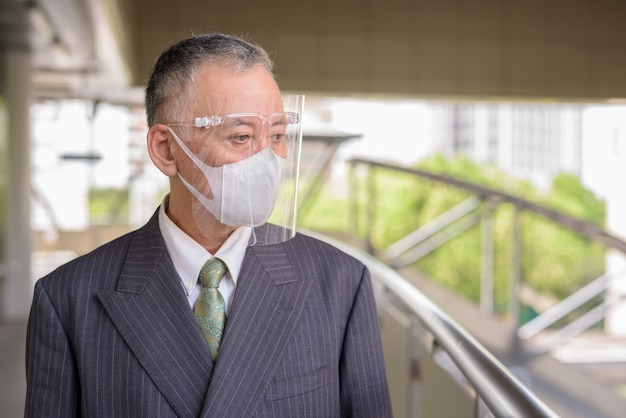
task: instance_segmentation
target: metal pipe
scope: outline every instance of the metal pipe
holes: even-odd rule
[[[368,267],[376,284],[386,289],[395,299],[401,303],[410,314],[415,316],[433,336],[437,343],[448,355],[474,389],[479,397],[496,417],[544,417],[557,418],[556,414],[521,382],[517,377],[459,325],[450,318],[417,289],[392,269],[370,255],[344,243],[310,231],[305,232],[332,244],[359,259]]]
[[[528,340],[583,304],[590,300],[604,291],[607,287],[610,276],[605,274],[585,286],[543,313],[519,328],[518,334],[521,339]]]
[[[399,257],[404,253],[459,219],[475,210],[481,204],[481,200],[475,196],[472,196],[427,223],[389,246],[385,251],[385,256],[392,260]]]
[[[494,260],[493,237],[493,208],[490,204],[489,208],[483,213],[481,222],[482,228],[481,263],[481,274],[480,299],[479,304],[480,308],[483,313],[492,314],[494,310]]]

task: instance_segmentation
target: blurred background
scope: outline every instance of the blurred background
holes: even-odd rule
[[[626,3],[620,0],[328,0],[303,2],[236,0],[225,2],[206,0],[0,0],[0,359],[3,387],[0,391],[0,416],[23,416],[25,326],[35,281],[57,266],[145,223],[168,190],[167,179],[152,166],[145,150],[144,84],[159,53],[177,40],[200,32],[231,32],[263,46],[275,58],[277,79],[284,93],[306,94],[298,226],[364,250],[399,274],[488,350],[539,398],[562,416],[618,417],[626,408],[626,285],[624,256],[626,231],[626,41]],[[425,410],[429,391],[449,399],[456,388],[428,389],[413,336],[403,362],[388,367],[403,376],[393,405],[398,416],[432,416]],[[416,332],[413,308],[380,295],[381,323],[387,358],[401,337],[392,332],[400,322],[403,336]],[[436,416],[481,416],[483,397],[477,388],[461,391],[470,404],[446,414],[439,403]],[[454,369],[435,361],[458,384]],[[427,357],[437,358],[431,343]],[[437,340],[430,328],[421,333]]]

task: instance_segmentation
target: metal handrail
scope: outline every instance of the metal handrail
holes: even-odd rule
[[[510,314],[515,324],[520,322],[520,303],[518,291],[521,282],[519,214],[524,210],[537,214],[587,238],[619,251],[622,255],[626,255],[626,242],[592,223],[572,217],[550,208],[509,194],[501,191],[449,176],[411,168],[364,159],[356,158],[348,161],[352,168],[360,164],[373,168],[381,168],[425,178],[453,186],[467,191],[493,207],[499,204],[508,203],[514,206],[516,219],[513,230],[513,242],[514,248],[511,261]],[[543,312],[534,321],[534,325],[552,320],[555,312],[562,316],[580,307],[593,292],[592,297],[596,295],[595,289],[599,285],[606,287],[606,281],[600,281],[583,289],[562,302],[557,311]],[[406,244],[414,237],[420,237],[425,234],[422,227],[401,240],[405,253],[400,261],[400,256],[389,260],[390,266],[404,266],[433,250],[434,246],[446,241],[442,239],[408,249]],[[600,314],[607,309],[606,303],[572,324],[546,341],[555,344],[560,344],[568,338],[581,333],[593,325],[601,319]],[[486,313],[491,311],[490,305],[491,289],[482,287],[489,285],[490,267],[485,267],[486,276],[481,276],[481,307]],[[525,328],[520,335],[518,327],[511,342],[512,355],[521,360],[520,340],[527,340],[529,328]],[[371,254],[376,254],[369,233],[365,238]],[[538,355],[552,349],[543,343],[541,350],[533,350],[533,355]],[[370,215],[367,228],[372,228],[372,216]],[[428,234],[434,234],[432,227],[427,230]],[[460,204],[464,206],[473,201],[469,200]],[[438,226],[442,226],[438,219],[434,219]],[[369,187],[373,190],[371,179]]]
[[[558,417],[555,413],[520,381],[516,376],[489,352],[465,330],[435,305],[417,289],[395,271],[364,251],[323,235],[308,231],[308,234],[330,243],[347,253],[362,261],[369,269],[375,284],[383,288],[403,304],[406,310],[419,321],[432,335],[438,346],[445,351],[466,380],[472,385],[477,395],[494,415],[498,417]]]
[[[612,275],[605,274],[580,289],[568,297],[544,312],[542,315],[530,320],[519,328],[518,335],[523,339],[527,340],[538,334],[569,313],[583,304],[605,291],[611,276]]]
[[[430,238],[447,226],[476,210],[481,205],[481,200],[475,196],[472,196],[467,199],[456,206],[431,221],[422,227],[391,245],[384,251],[385,255],[390,261],[398,258]],[[407,263],[410,264],[415,260],[412,260]]]
[[[395,171],[407,173],[449,184],[469,191],[474,194],[482,198],[489,198],[513,204],[521,210],[527,210],[541,215],[558,223],[591,239],[601,242],[626,254],[626,241],[622,240],[603,229],[591,223],[566,215],[548,207],[523,199],[514,196],[498,190],[457,179],[453,177],[395,165],[363,159],[356,158],[349,161],[350,165],[364,164],[373,167],[377,167],[386,168]]]

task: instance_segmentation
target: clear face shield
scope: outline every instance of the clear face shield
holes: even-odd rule
[[[223,103],[225,109],[241,108],[238,112],[222,113],[214,110],[211,115],[195,117],[190,124],[174,123],[168,125],[170,132],[191,163],[187,167],[179,168],[178,177],[192,195],[192,213],[199,230],[206,231],[215,220],[230,227],[253,227],[250,245],[276,244],[288,240],[295,235],[297,204],[298,177],[302,136],[301,119],[304,102],[304,95],[283,96],[282,103],[265,104],[253,103],[245,105],[229,103]],[[266,110],[262,112],[247,110]]]

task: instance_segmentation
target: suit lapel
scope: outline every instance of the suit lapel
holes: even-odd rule
[[[243,263],[231,312],[227,321],[225,332],[213,377],[214,384],[210,386],[202,417],[208,417],[212,411],[219,410],[221,417],[232,417],[251,416],[253,410],[263,393],[298,321],[299,316],[311,285],[311,281],[298,278],[282,245],[250,246]]]
[[[213,366],[208,350],[202,338],[166,249],[158,228],[158,223],[154,217],[145,228],[139,231],[131,244],[115,291],[105,291],[98,295],[106,310],[120,334],[151,378],[180,417],[198,417],[209,385]]]

